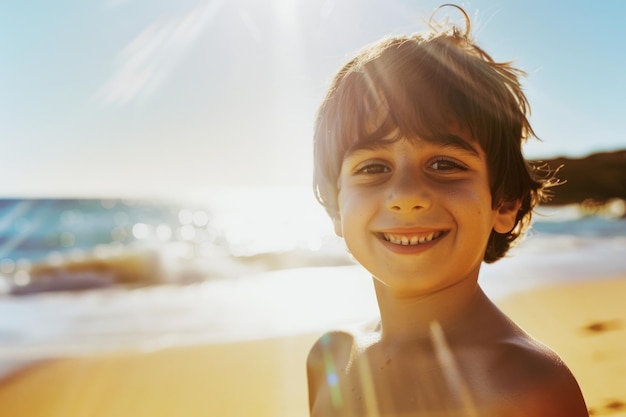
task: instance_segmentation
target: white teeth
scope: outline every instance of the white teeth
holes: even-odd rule
[[[385,233],[383,235],[384,239],[392,243],[400,245],[415,245],[423,243],[432,241],[433,239],[438,238],[441,234],[441,232],[433,232],[428,235],[420,237],[416,236],[400,235],[396,235]]]

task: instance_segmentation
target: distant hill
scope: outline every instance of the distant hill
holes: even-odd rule
[[[547,163],[552,170],[562,166],[557,175],[559,179],[567,182],[552,189],[553,198],[546,204],[555,205],[581,203],[586,200],[598,203],[603,203],[616,198],[626,200],[626,150],[611,152],[596,153],[583,158],[566,158],[562,157],[531,162],[538,163]]]

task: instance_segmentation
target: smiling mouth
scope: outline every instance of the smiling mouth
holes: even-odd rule
[[[439,238],[446,233],[443,231],[436,231],[428,234],[412,235],[398,234],[386,233],[382,233],[383,239],[388,242],[399,245],[408,246],[413,246],[425,243],[430,242]]]

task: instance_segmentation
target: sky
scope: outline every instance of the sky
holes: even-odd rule
[[[10,0],[0,3],[0,197],[82,196],[86,197],[195,196],[212,187],[310,186],[313,116],[331,78],[342,64],[365,45],[391,34],[420,32],[438,1],[420,0],[91,0],[27,1]],[[525,150],[527,157],[537,159],[559,156],[582,156],[594,152],[626,148],[624,121],[626,114],[626,27],[623,23],[626,1],[475,0],[460,3],[472,18],[472,32],[479,45],[499,61],[513,61],[529,75],[523,82],[533,110],[531,121],[542,141],[531,141]]]

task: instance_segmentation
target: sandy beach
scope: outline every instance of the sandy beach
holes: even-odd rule
[[[180,416],[221,416],[290,417],[307,415],[307,395],[305,377],[305,359],[309,348],[320,332],[310,332],[263,339],[172,347],[150,350],[131,350],[42,361],[22,369],[0,382],[0,409],[5,416],[51,417]],[[578,379],[592,415],[626,416],[626,396],[623,389],[626,385],[626,310],[623,305],[623,296],[626,292],[626,278],[571,283],[523,291],[499,300],[498,304],[526,330],[559,353],[570,367]]]
[[[27,368],[8,378],[0,386],[0,414],[4,416],[95,417],[221,416],[306,416],[305,360],[308,349],[317,335],[302,335],[294,337],[200,346],[171,348],[150,352],[124,352],[88,357],[52,360]]]

